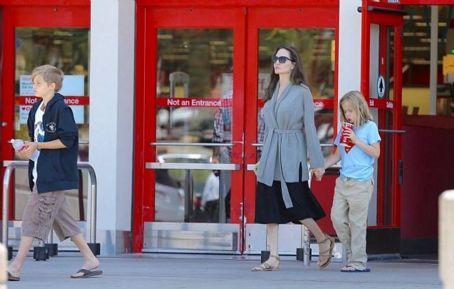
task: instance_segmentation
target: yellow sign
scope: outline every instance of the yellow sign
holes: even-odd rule
[[[443,57],[443,75],[448,75],[446,74],[454,73],[454,55],[452,54],[448,54]]]

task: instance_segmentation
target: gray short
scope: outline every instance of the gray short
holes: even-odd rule
[[[65,196],[65,191],[48,192],[39,194],[34,189],[25,207],[22,219],[22,235],[36,238],[41,240],[46,241],[51,230],[52,226],[61,241],[67,238],[78,234],[81,232],[79,227],[73,216],[71,214]]]

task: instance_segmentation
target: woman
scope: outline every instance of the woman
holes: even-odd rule
[[[291,222],[304,224],[315,237],[319,245],[319,268],[324,269],[329,265],[335,242],[333,238],[323,232],[315,221],[325,216],[324,211],[308,187],[309,172],[307,161],[309,157],[311,169],[315,174],[317,180],[321,180],[324,173],[324,161],[317,135],[314,120],[313,100],[309,88],[305,85],[301,60],[295,49],[291,47],[282,46],[277,48],[272,58],[273,64],[269,85],[266,92],[265,104],[261,112],[265,125],[264,143],[260,160],[257,170],[257,189],[255,222],[267,224],[267,244],[269,244],[270,256],[268,260],[252,269],[252,271],[273,271],[279,269],[278,242],[278,224]]]

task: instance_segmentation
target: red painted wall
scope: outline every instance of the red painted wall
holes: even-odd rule
[[[401,205],[401,238],[410,240],[438,238],[438,197],[443,191],[454,188],[454,117],[444,116],[404,116],[403,129],[407,132],[403,135],[402,150],[402,156],[404,169]]]

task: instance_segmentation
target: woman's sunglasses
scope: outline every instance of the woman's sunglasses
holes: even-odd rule
[[[285,56],[272,56],[272,58],[271,58],[274,64],[277,61],[282,64],[283,63],[284,63],[288,60],[293,61],[291,62],[295,62],[290,58]]]

